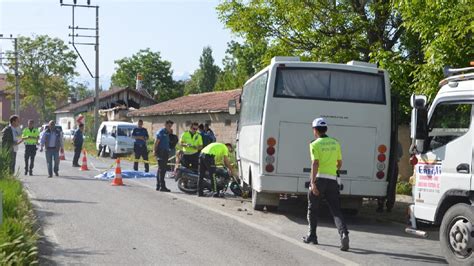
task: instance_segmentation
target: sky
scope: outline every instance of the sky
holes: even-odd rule
[[[211,46],[216,64],[222,67],[222,62],[228,42],[235,38],[218,19],[215,8],[219,1],[201,0],[132,0],[128,1],[120,0],[91,0],[91,5],[99,5],[99,55],[100,83],[104,88],[108,88],[110,84],[110,78],[116,66],[113,61],[121,58],[130,56],[142,49],[149,48],[153,51],[160,52],[163,59],[171,62],[174,80],[185,79],[199,67],[199,58],[204,46]],[[47,35],[60,38],[67,43],[70,39],[68,26],[72,24],[72,7],[61,7],[58,0],[0,0],[0,34],[18,36]],[[95,27],[95,8],[76,8],[75,21],[78,27]],[[95,54],[93,46],[77,46],[93,74],[95,67]],[[78,57],[76,71],[81,75],[76,80],[89,82],[89,87],[93,88],[94,82]],[[11,41],[0,40],[0,48],[3,52],[12,48]],[[83,31],[79,34],[94,35],[93,32]],[[77,0],[77,3],[86,5],[87,0]],[[73,0],[63,0],[63,4],[72,4]],[[82,39],[88,43],[94,39]]]

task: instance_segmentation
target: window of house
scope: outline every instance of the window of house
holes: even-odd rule
[[[211,126],[211,120],[207,120],[206,119],[205,124],[209,124],[207,125]]]
[[[231,126],[231,120],[230,119],[226,119],[225,122],[225,126]]]
[[[190,126],[192,122],[190,121],[186,121],[185,124],[186,127],[190,127]]]

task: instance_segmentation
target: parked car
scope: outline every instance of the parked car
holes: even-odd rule
[[[132,123],[125,122],[111,121],[106,122],[102,122],[100,126],[97,134],[96,145],[97,150],[100,150],[100,147],[105,147],[105,153],[110,155],[111,158],[115,158],[119,155],[127,155],[133,153],[134,144],[134,140],[132,137],[132,130],[138,126]]]
[[[71,129],[70,129],[63,131],[63,140],[72,141],[74,136],[75,130]]]

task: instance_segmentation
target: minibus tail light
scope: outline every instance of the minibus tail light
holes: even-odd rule
[[[275,159],[274,155],[276,150],[275,147],[276,143],[276,139],[273,137],[269,137],[267,140],[267,144],[268,146],[266,150],[267,154],[266,158],[265,159],[266,166],[265,168],[266,172],[271,173],[275,170],[274,163],[275,163]]]
[[[275,148],[273,147],[268,147],[267,150],[267,154],[270,155],[274,155],[275,153]]]
[[[267,145],[271,147],[275,146],[276,144],[276,139],[272,137],[271,137],[267,139]]]
[[[381,179],[385,177],[385,173],[383,171],[379,171],[379,173],[378,171],[376,175],[378,179]]]
[[[385,162],[386,158],[386,155],[384,154],[379,154],[378,157],[377,156],[379,162]]]
[[[265,167],[266,172],[269,172],[270,173],[274,171],[274,166],[271,164],[266,165],[266,169]]]
[[[381,153],[386,153],[387,149],[387,146],[383,145],[379,145],[378,148],[378,152]]]

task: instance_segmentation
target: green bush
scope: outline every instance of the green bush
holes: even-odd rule
[[[0,227],[0,265],[29,265],[38,264],[37,257],[37,242],[38,236],[34,229],[34,217],[31,206],[24,192],[20,181],[12,177],[8,172],[8,164],[1,163],[8,158],[5,152],[0,152],[0,190],[2,192],[3,218],[3,222]]]
[[[397,183],[397,185],[396,190],[397,194],[407,195],[411,196],[412,194],[412,185],[410,183],[402,181],[401,181]]]

